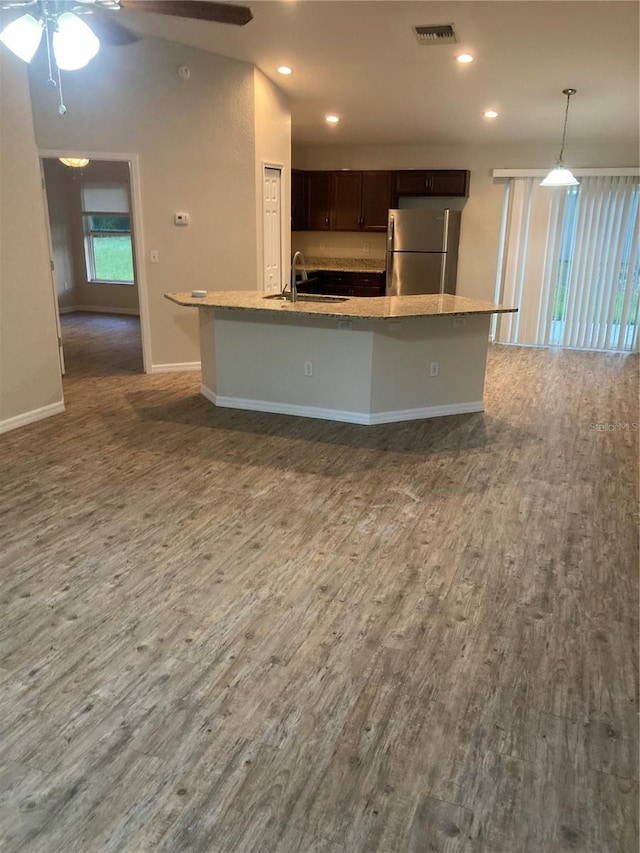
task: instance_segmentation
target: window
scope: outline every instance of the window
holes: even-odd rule
[[[538,178],[510,178],[506,193],[497,299],[519,306],[518,315],[501,315],[495,340],[508,343],[561,346],[581,349],[619,351],[638,351],[638,305],[640,290],[640,259],[638,236],[640,190],[637,176],[601,176],[581,177],[579,186],[552,190],[539,187]]]
[[[89,282],[124,284],[135,284],[134,272],[128,188],[126,183],[87,183],[82,184],[81,191],[84,243],[87,278]]]

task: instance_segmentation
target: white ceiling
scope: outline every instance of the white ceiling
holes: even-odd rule
[[[570,105],[569,140],[601,141],[639,137],[638,0],[468,0],[464,2],[425,2],[420,0],[247,0],[255,19],[243,28],[144,14],[118,13],[118,20],[145,34],[160,36],[255,64],[291,97],[293,144],[398,144],[466,142],[476,144],[518,141],[560,141],[565,103],[562,88],[573,87],[578,90]],[[420,46],[412,31],[412,25],[453,23],[459,44]],[[473,64],[461,67],[453,58],[464,49],[477,57]],[[323,120],[326,112],[335,112],[342,118],[338,126],[330,129]],[[499,110],[500,117],[491,123],[481,116],[488,106]],[[285,79],[275,71],[280,63],[292,66],[295,74]]]

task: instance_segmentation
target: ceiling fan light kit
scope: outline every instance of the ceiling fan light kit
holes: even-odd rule
[[[43,22],[37,20],[30,14],[26,14],[5,27],[0,34],[0,41],[19,58],[28,63],[31,61],[41,41],[43,32]]]
[[[567,98],[562,139],[559,156],[554,167],[548,174],[540,184],[540,186],[549,187],[558,187],[575,186],[579,184],[578,181],[569,169],[565,167],[563,160],[570,100],[571,97],[576,94],[576,89],[572,88],[568,88],[561,91]]]
[[[48,88],[58,89],[60,101],[58,111],[61,116],[67,113],[62,92],[61,70],[71,71],[83,68],[96,56],[100,47],[100,40],[94,31],[79,15],[90,14],[97,28],[104,31],[105,40],[115,45],[125,45],[139,40],[138,36],[116,21],[114,13],[120,10],[174,16],[240,26],[246,25],[254,17],[248,7],[208,0],[118,0],[79,0],[61,3],[56,0],[0,0],[0,9],[29,8],[28,12],[10,23],[0,33],[0,42],[26,63],[31,62],[45,34],[49,73]]]

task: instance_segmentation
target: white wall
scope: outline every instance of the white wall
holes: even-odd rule
[[[25,67],[21,61],[3,49],[0,53],[0,384],[0,432],[63,410],[61,377],[58,357],[54,299],[44,205]]]
[[[201,289],[256,289],[256,196],[255,173],[254,66],[160,39],[146,38],[134,45],[118,48],[105,46],[85,69],[62,76],[68,115],[58,116],[56,93],[46,88],[47,71],[43,61],[32,66],[30,80],[36,138],[40,150],[86,151],[94,154],[125,153],[138,154],[141,177],[143,230],[142,243],[145,250],[152,362],[155,367],[199,362],[197,315],[163,299],[166,291]],[[173,225],[173,214],[185,210],[192,218],[187,228]],[[179,79],[175,69],[185,63],[191,70],[190,80]],[[160,251],[160,264],[148,264],[149,249]]]
[[[293,147],[293,167],[303,169],[369,169],[450,168],[471,170],[470,192],[462,217],[457,294],[484,299],[494,299],[499,233],[505,182],[491,178],[493,168],[544,168],[552,166],[557,156],[557,142],[544,146],[494,146],[474,147],[457,145],[443,146],[331,146]],[[568,143],[565,160],[572,167],[638,166],[638,144],[632,140],[628,142],[614,142],[604,145],[572,144]],[[349,235],[355,257],[366,257],[360,250],[364,241],[363,234]],[[330,232],[324,232],[325,254],[331,255],[333,238]],[[318,235],[299,241],[306,246],[318,243]],[[340,250],[345,249],[345,241],[334,240]],[[378,247],[378,242],[371,240],[372,247]],[[337,256],[345,256],[341,250]]]

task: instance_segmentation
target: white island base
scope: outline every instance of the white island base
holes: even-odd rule
[[[397,319],[362,319],[312,314],[242,311],[201,305],[199,310],[202,369],[202,394],[217,406],[294,415],[369,425],[483,411],[483,393],[490,320],[490,313],[479,314],[408,317]]]

